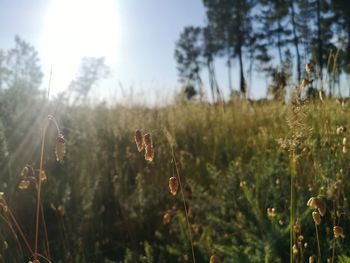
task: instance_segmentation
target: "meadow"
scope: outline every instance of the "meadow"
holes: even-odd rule
[[[36,262],[9,214],[10,210],[33,251],[35,237],[37,184],[23,185],[23,167],[31,167],[36,174],[42,156],[42,169],[47,177],[41,184],[42,217],[38,229],[38,261],[43,262],[192,262],[191,239],[196,262],[326,262],[349,262],[349,203],[346,191],[350,174],[348,145],[349,105],[345,100],[326,98],[322,101],[303,100],[285,103],[274,101],[257,102],[239,99],[222,104],[186,100],[163,107],[148,108],[144,106],[71,105],[57,99],[49,102],[41,97],[22,96],[10,90],[1,96],[0,126],[0,189],[3,193],[0,226],[0,262]],[[152,136],[154,155],[152,162],[145,161],[144,152],[139,152],[136,146],[134,136],[137,129]],[[65,154],[62,160],[56,161],[57,141],[57,128],[53,123],[47,126],[44,148],[41,148],[43,127],[50,115],[54,117],[65,140]],[[170,177],[181,179],[182,189],[179,185],[175,196],[171,194],[168,187]]]

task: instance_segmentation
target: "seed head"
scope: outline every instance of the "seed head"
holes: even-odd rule
[[[315,223],[315,224],[319,225],[321,222],[321,216],[319,212],[315,211],[313,212],[312,213],[312,217]]]
[[[65,146],[65,140],[63,134],[59,134],[59,135],[56,140],[55,151],[56,159],[58,162],[62,162],[65,154],[66,149]]]
[[[216,255],[215,254],[211,256],[210,259],[210,263],[221,263],[221,259]]]
[[[336,129],[336,133],[339,135],[342,134],[346,132],[346,127],[342,126],[340,126]]]
[[[298,248],[296,244],[294,244],[292,250],[293,250],[293,254],[298,254]]]
[[[298,220],[297,220],[293,227],[295,233],[300,233],[301,231],[301,226]]]
[[[318,209],[319,213],[323,216],[325,215],[326,210],[326,206],[325,204],[320,198],[316,197],[312,197],[308,200],[307,205],[312,209]]]
[[[342,237],[340,238],[345,238],[345,235],[342,227],[338,226],[334,226],[333,229],[334,237],[337,238]]]
[[[307,63],[305,66],[305,70],[308,75],[312,73],[313,71],[313,64],[311,63]]]
[[[170,193],[174,196],[176,195],[178,188],[178,182],[176,177],[170,177],[169,180],[169,185]]]
[[[275,208],[267,208],[267,214],[268,216],[273,218],[276,217],[276,212]]]
[[[310,256],[309,259],[309,263],[314,263],[315,261],[315,257],[314,256]]]
[[[144,135],[143,139],[146,146],[148,145],[152,145],[152,139],[150,134],[148,133]]]
[[[26,180],[21,180],[18,186],[19,189],[22,190],[27,189],[29,187],[30,183],[30,181]]]
[[[143,150],[144,146],[144,140],[142,134],[142,132],[140,130],[136,130],[135,133],[135,137],[134,135],[136,145],[139,152],[141,152]]]
[[[41,170],[41,174],[40,178],[42,182],[46,180],[47,180],[47,178],[46,174],[44,170]]]
[[[145,148],[145,160],[149,162],[152,162],[154,158],[154,150],[152,145],[150,144],[147,145],[146,143]]]
[[[164,213],[163,218],[163,224],[168,224],[169,223],[171,219],[171,215],[169,211],[168,211]]]

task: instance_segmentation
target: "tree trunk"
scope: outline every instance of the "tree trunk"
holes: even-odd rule
[[[232,85],[231,67],[231,58],[229,53],[229,57],[227,62],[228,72],[228,80],[229,90],[232,95],[233,90]]]
[[[320,78],[322,81],[322,74],[324,61],[323,63],[323,54],[322,56],[323,46],[322,36],[321,25],[321,5],[320,0],[317,0],[317,22],[318,40],[317,38],[318,44],[318,59],[320,70],[319,75],[320,73]]]
[[[301,76],[301,67],[300,63],[301,63],[300,59],[299,44],[299,40],[296,31],[295,13],[294,6],[294,0],[291,0],[291,6],[290,4],[291,10],[292,29],[293,33],[293,40],[296,52],[297,68],[297,73],[298,81],[300,84]]]
[[[240,45],[238,48],[239,63],[240,69],[240,90],[243,96],[246,97],[246,88],[244,74],[243,62],[242,53],[242,48]]]
[[[281,47],[281,29],[282,27],[279,19],[278,24],[278,31],[277,36],[278,40],[277,44],[279,56],[280,62],[281,65],[283,61],[283,59]]]

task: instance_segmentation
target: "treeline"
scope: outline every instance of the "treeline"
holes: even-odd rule
[[[231,95],[238,92],[233,90],[232,77],[232,61],[237,59],[239,67],[239,94],[244,97],[248,96],[247,74],[251,75],[254,70],[269,78],[270,84],[267,91],[276,99],[284,97],[286,86],[293,81],[299,83],[305,76],[304,65],[311,62],[315,67],[314,76],[318,81],[310,82],[309,90],[319,89],[331,96],[340,92],[340,74],[348,75],[350,71],[350,2],[345,0],[202,0],[206,10],[206,25],[202,27],[187,26],[182,32],[176,44],[175,55],[180,81],[185,85],[185,92],[189,95],[203,92],[203,80],[201,74],[205,69],[208,73],[212,99],[216,100],[222,97],[222,88],[218,85],[214,61],[219,58],[225,59],[228,73],[228,88]]]

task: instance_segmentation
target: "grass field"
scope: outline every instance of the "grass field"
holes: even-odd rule
[[[223,262],[287,262],[291,259],[296,262],[349,262],[349,202],[347,194],[349,188],[350,162],[348,132],[343,128],[350,127],[349,103],[327,98],[324,102],[300,102],[296,104],[270,101],[259,103],[237,100],[224,104],[215,105],[198,102],[184,102],[160,108],[149,108],[138,106],[69,106],[58,101],[48,103],[42,100],[1,103],[0,152],[1,178],[0,185],[7,207],[11,209],[30,245],[34,247],[37,187],[31,184],[25,189],[19,189],[22,169],[28,164],[35,169],[40,167],[42,128],[49,114],[54,116],[65,139],[66,153],[62,162],[56,162],[55,147],[57,132],[55,125],[47,126],[42,166],[48,179],[42,183],[41,198],[45,218],[40,220],[38,239],[39,262],[47,262],[41,255],[55,262],[192,262],[191,239],[196,262],[219,262],[218,257]],[[3,209],[0,224],[0,244],[1,262],[26,262],[33,259],[11,219],[7,209]],[[138,152],[134,139],[135,129],[152,134],[154,157],[152,162],[146,162],[143,152]],[[182,183],[174,197],[169,191],[168,182],[171,176],[180,179]],[[311,206],[307,207],[308,200],[313,197]],[[47,228],[47,243],[43,221]]]

